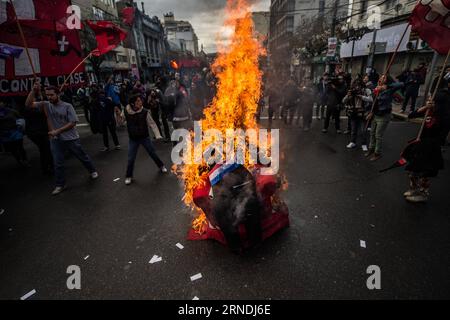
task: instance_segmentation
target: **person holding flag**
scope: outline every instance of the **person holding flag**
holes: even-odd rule
[[[428,201],[429,196],[430,182],[429,178],[437,176],[438,172],[444,168],[441,146],[443,133],[450,129],[450,117],[449,113],[450,99],[449,87],[450,75],[446,66],[450,57],[450,28],[448,14],[441,14],[447,12],[450,5],[450,0],[436,0],[425,3],[419,2],[415,7],[409,20],[413,32],[415,32],[435,50],[433,61],[437,61],[438,55],[447,55],[439,76],[433,85],[433,94],[428,100],[425,106],[410,114],[409,118],[423,117],[422,125],[416,138],[410,142],[401,154],[401,159],[389,168],[381,171],[382,173],[391,169],[405,166],[406,170],[409,174],[410,188],[404,195],[407,201],[415,203],[422,203]],[[432,65],[431,70],[435,69]]]
[[[430,99],[425,106],[410,114],[409,119],[417,118],[421,116],[425,116],[425,123],[422,135],[419,143],[415,144],[414,147],[407,148],[403,154],[404,158],[409,159],[405,169],[409,173],[410,183],[410,189],[404,195],[407,201],[415,203],[426,202],[429,197],[429,190],[431,185],[430,178],[437,176],[439,171],[444,169],[444,164],[441,147],[441,132],[450,125],[449,108],[450,110],[450,81],[442,78],[440,87],[434,100]]]

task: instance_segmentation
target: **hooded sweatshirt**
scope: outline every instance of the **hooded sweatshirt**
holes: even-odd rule
[[[151,128],[154,134],[157,139],[162,139],[160,132],[154,120],[151,116],[150,112],[143,108],[137,111],[133,110],[133,108],[129,105],[127,105],[125,112],[127,123],[128,132],[131,139],[136,140],[144,139],[149,137],[149,133],[148,128]]]

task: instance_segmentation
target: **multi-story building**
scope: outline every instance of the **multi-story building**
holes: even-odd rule
[[[399,47],[398,53],[390,72],[394,76],[399,75],[404,69],[412,69],[421,63],[429,63],[432,59],[433,53],[423,41],[419,39],[417,34],[412,33],[410,27],[408,27],[408,19],[416,3],[415,1],[405,0],[392,0],[386,1],[378,7],[379,1],[371,0],[355,2],[352,9],[352,17],[349,25],[354,28],[374,27],[374,25],[378,27],[376,34],[372,31],[364,35],[360,40],[343,43],[341,47],[341,58],[347,66],[352,60],[352,74],[365,73],[369,68],[373,67],[378,73],[383,73],[387,66],[391,56],[399,43],[403,33],[407,30],[405,36]]]
[[[348,14],[349,4],[349,0],[335,0],[331,1],[319,0],[272,0],[270,10],[269,52],[270,62],[271,67],[282,72],[286,72],[290,67],[292,73],[291,60],[291,54],[295,48],[293,48],[294,37],[299,36],[303,36],[301,26],[316,20],[321,19],[331,27],[334,16],[338,21],[345,19]]]
[[[198,38],[193,27],[190,22],[186,21],[179,21],[175,20],[174,12],[170,12],[164,15],[164,26],[167,38],[169,42],[175,44],[175,46],[180,48],[182,52],[186,53],[190,52],[192,55],[197,56],[199,52]]]
[[[120,46],[114,50],[106,54],[99,59],[93,58],[86,61],[86,71],[89,76],[91,82],[99,82],[104,81],[109,75],[115,75],[119,82],[125,77],[127,77],[132,70],[132,66],[136,63],[136,54],[132,48],[127,48]],[[112,21],[119,25],[118,13],[115,1],[111,0],[73,0],[72,4],[81,7],[81,20],[105,20]],[[97,47],[94,34],[88,28],[83,28],[80,32],[80,38],[83,51],[87,54]]]
[[[155,16],[151,17],[147,14],[143,3],[141,3],[141,9],[139,9],[137,4],[133,1],[120,0],[116,3],[119,13],[123,10],[124,7],[129,7],[133,6],[135,9],[135,18],[132,27],[128,28],[129,35],[128,40],[128,45],[136,50],[136,61],[138,72],[133,68],[133,75],[138,77],[141,81],[145,82],[149,81],[153,83],[155,75],[161,72],[167,61],[167,54],[164,30],[163,26],[159,18]]]

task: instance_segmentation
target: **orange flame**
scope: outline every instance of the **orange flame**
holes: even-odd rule
[[[173,69],[178,70],[179,68],[179,67],[178,63],[174,60],[173,60],[169,62],[171,63],[170,64]]]
[[[233,32],[228,46],[219,47],[219,55],[212,67],[218,80],[216,96],[205,111],[202,127],[203,131],[210,129],[219,130],[225,138],[227,129],[258,129],[255,116],[261,94],[261,87],[262,73],[259,68],[259,56],[264,53],[261,45],[253,35],[253,22],[250,14],[250,6],[247,0],[228,0],[226,9],[227,17],[224,26]],[[202,164],[195,164],[185,165],[178,169],[178,173],[184,181],[185,191],[184,202],[192,208],[196,208],[193,202],[193,192],[196,188],[201,187],[203,177],[208,174],[206,170],[207,166],[205,162]],[[193,223],[194,230],[201,233],[202,227],[207,221],[203,213]],[[204,139],[202,145],[202,154],[211,142]],[[248,150],[245,159],[246,167],[250,167]],[[187,153],[184,157],[191,157]]]

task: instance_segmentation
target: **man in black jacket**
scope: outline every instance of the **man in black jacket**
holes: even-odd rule
[[[158,167],[162,173],[167,173],[168,171],[161,159],[158,156],[151,141],[148,128],[151,128],[157,139],[162,139],[160,132],[149,111],[143,108],[143,99],[138,93],[130,98],[130,104],[126,107],[125,114],[129,136],[129,142],[128,163],[125,184],[129,186],[132,182],[135,163],[138,150],[141,145],[144,147],[149,155]]]
[[[329,126],[331,117],[335,118],[335,128],[337,133],[341,135],[340,122],[340,116],[341,106],[343,99],[346,95],[347,89],[343,76],[338,76],[337,80],[331,79],[327,87],[327,109],[323,132],[327,134]]]

